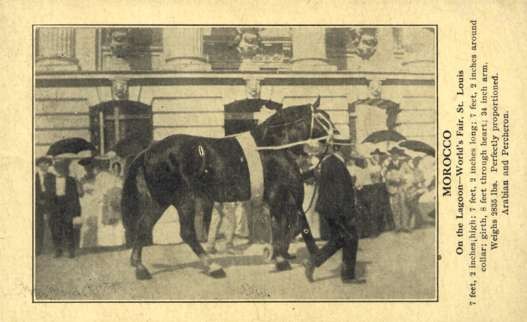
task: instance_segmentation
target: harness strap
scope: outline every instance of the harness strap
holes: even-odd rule
[[[245,161],[249,171],[249,179],[251,195],[251,199],[260,199],[263,195],[264,184],[263,165],[261,158],[259,153],[254,153],[253,151],[258,149],[255,142],[250,132],[246,132],[236,136],[237,141],[242,149],[245,156]]]

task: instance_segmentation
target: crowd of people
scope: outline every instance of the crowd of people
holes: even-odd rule
[[[387,230],[409,233],[416,228],[434,223],[435,207],[435,159],[428,155],[409,156],[404,149],[395,146],[386,152],[375,149],[368,158],[349,159],[348,167],[355,179],[355,187],[358,194],[357,198],[358,212],[361,218],[361,236],[366,237],[373,237]]]
[[[124,168],[119,160],[109,160],[109,165],[104,166],[92,158],[82,160],[54,159],[42,157],[36,160],[36,254],[42,254],[44,233],[48,225],[56,256],[62,256],[63,250],[67,250],[70,257],[74,257],[76,248],[89,248],[126,245],[126,231],[121,221],[120,202]],[[435,210],[435,158],[424,154],[411,156],[403,149],[395,146],[385,152],[376,147],[368,156],[351,153],[341,153],[344,164],[352,179],[355,218],[354,229],[360,238],[374,237],[386,231],[410,233],[413,229],[434,223]],[[270,241],[270,219],[267,208],[261,203],[250,201],[216,204],[210,218],[202,218],[196,225],[197,232],[208,253],[217,253],[217,239],[224,237],[226,253],[235,254],[234,241],[235,237],[248,239],[249,243]],[[329,155],[327,149],[325,155],[316,157],[312,154],[298,160],[302,171],[313,170],[314,176],[306,177],[304,209],[308,209],[306,215],[315,239],[331,241],[336,226],[313,205],[320,197],[320,163]]]
[[[36,164],[37,168],[35,180],[36,188],[36,254],[40,255],[44,249],[46,232],[50,234],[56,258],[62,256],[64,248],[68,250],[69,257],[75,257],[75,251],[79,248],[91,248],[103,246],[119,246],[125,244],[125,231],[121,221],[120,205],[122,182],[122,167],[120,162],[113,162],[109,172],[99,160],[88,158],[80,160],[74,159],[55,159],[45,156],[37,159]]]

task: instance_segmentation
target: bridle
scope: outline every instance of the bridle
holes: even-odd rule
[[[308,139],[313,139],[313,133],[315,122],[323,128],[326,133],[327,138],[334,136],[335,129],[333,123],[322,113],[315,110],[314,104],[311,104],[310,109],[311,107],[311,118],[310,133]]]
[[[277,146],[261,146],[256,149],[259,150],[279,150],[288,148],[313,142],[314,141],[320,141],[327,140],[333,137],[335,130],[333,123],[322,113],[316,111],[314,104],[310,104],[311,115],[309,133],[307,139],[299,141]],[[289,122],[268,125],[269,128],[283,127],[301,122],[306,120],[305,116],[300,118]],[[317,124],[324,130],[326,135],[318,138],[313,138],[313,135],[315,124]]]

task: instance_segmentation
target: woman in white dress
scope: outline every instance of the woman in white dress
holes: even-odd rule
[[[97,246],[98,211],[99,211],[95,189],[95,177],[93,176],[89,178],[85,177],[81,180],[82,186],[83,194],[80,200],[82,209],[81,216],[80,243],[80,248],[93,248]]]
[[[99,192],[99,201],[101,208],[100,216],[98,222],[98,246],[119,246],[125,244],[125,232],[122,224],[121,217],[120,205],[122,185],[121,172],[121,166],[119,162],[113,163],[111,168],[112,173],[104,171],[98,174],[95,181],[95,190]]]
[[[85,182],[83,186],[84,195],[81,199],[81,205],[83,210],[82,215],[81,240],[80,247],[85,248],[112,246],[117,246],[125,244],[124,228],[121,221],[120,210],[120,198],[122,186],[122,181],[117,173],[121,171],[120,163],[119,166],[112,166],[113,174],[107,171],[103,171],[99,166],[94,166],[94,178]]]

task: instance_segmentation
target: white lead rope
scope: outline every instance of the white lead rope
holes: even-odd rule
[[[261,146],[256,148],[256,150],[260,151],[265,150],[278,150],[285,149],[296,146],[303,145],[309,143],[313,141],[320,141],[328,139],[332,136],[328,135],[323,137],[310,139],[305,140],[277,146]]]

